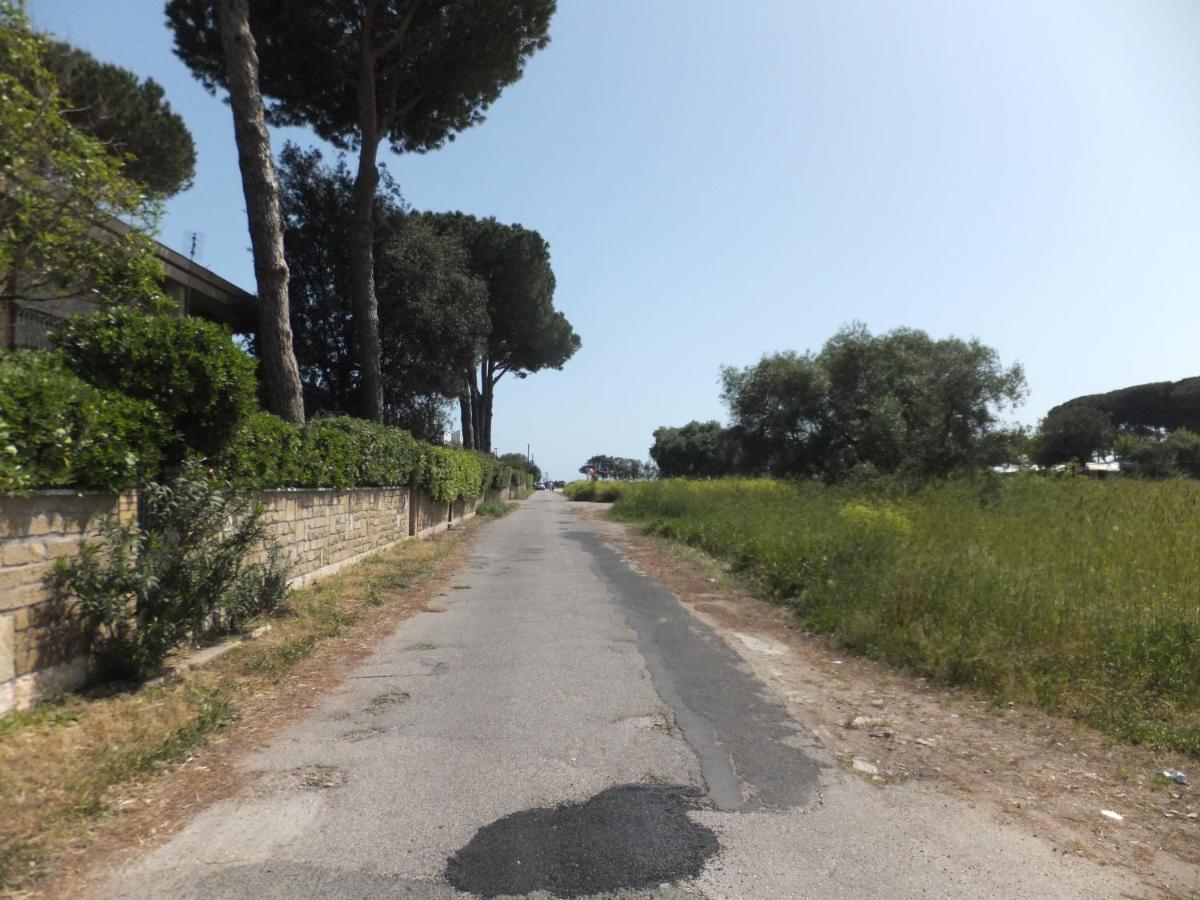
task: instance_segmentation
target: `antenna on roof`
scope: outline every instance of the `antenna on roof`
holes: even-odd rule
[[[201,233],[187,229],[184,233],[184,244],[186,248],[189,261],[193,264],[203,256],[205,236]],[[186,276],[183,302],[184,314],[189,315],[190,309],[192,272],[189,266]]]
[[[194,263],[199,259],[203,258],[205,234],[189,230],[184,232],[184,239],[189,260]]]

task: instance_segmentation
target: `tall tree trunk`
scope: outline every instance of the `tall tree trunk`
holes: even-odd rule
[[[356,353],[360,371],[364,408],[367,417],[377,422],[383,421],[383,394],[379,322],[374,273],[374,212],[376,192],[379,178],[375,157],[377,142],[363,141],[354,192],[354,211],[350,255],[350,285]]]
[[[493,364],[490,358],[486,362],[482,382],[482,418],[481,429],[483,437],[481,449],[487,452],[491,452],[492,442],[492,428],[494,388],[496,381]]]
[[[472,424],[471,400],[469,394],[464,394],[459,397],[462,441],[462,446],[466,449],[474,449],[474,438]]]
[[[360,368],[364,407],[368,417],[377,422],[383,422],[383,392],[378,310],[374,274],[374,210],[379,177],[377,156],[380,139],[380,125],[376,91],[376,59],[372,44],[373,36],[374,5],[368,4],[362,25],[360,66],[357,87],[358,94],[359,158],[354,190],[354,205],[350,257],[350,285],[356,352]]]
[[[470,449],[480,450],[481,431],[480,426],[480,398],[475,369],[473,365],[466,370],[467,400],[467,409],[469,416],[469,422],[467,426],[471,434]]]
[[[279,196],[259,85],[257,48],[249,27],[247,0],[219,0],[218,8],[239,161],[248,216],[258,293],[260,354],[269,410],[297,424],[305,421],[300,377],[293,347],[289,314],[288,269],[285,258]]]

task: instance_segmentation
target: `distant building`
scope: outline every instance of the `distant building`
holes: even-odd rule
[[[164,269],[164,292],[178,302],[183,314],[196,316],[225,325],[236,333],[248,333],[255,330],[257,323],[257,300],[255,296],[161,243],[157,243],[156,255]],[[47,333],[62,325],[70,315],[97,309],[98,301],[85,297],[79,297],[29,302],[19,301],[0,311],[0,349],[50,349]]]

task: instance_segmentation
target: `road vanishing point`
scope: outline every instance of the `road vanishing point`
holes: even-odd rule
[[[469,559],[434,608],[404,622],[306,716],[239,763],[251,776],[242,792],[203,811],[170,842],[129,862],[92,890],[102,898],[449,898],[467,896],[726,898],[996,898],[1137,896],[1137,885],[1120,872],[1060,852],[1027,832],[928,787],[873,782],[869,772],[846,771],[719,635],[655,580],[618,555],[591,517],[579,516],[560,495],[540,492],[475,537]]]

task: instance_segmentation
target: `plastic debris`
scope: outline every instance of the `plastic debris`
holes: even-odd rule
[[[1124,816],[1114,811],[1108,810],[1101,810],[1102,815],[1114,821],[1119,822],[1124,821]]]
[[[1189,785],[1190,783],[1186,775],[1182,771],[1168,769],[1164,769],[1154,774],[1160,777],[1179,785]]]

